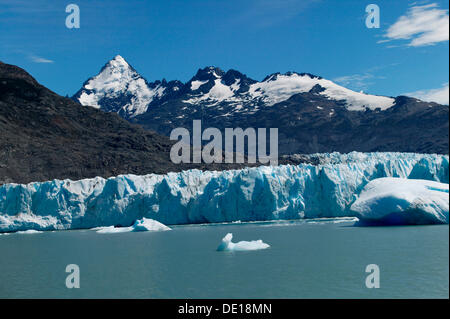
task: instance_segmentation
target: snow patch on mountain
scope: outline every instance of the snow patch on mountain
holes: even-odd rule
[[[192,91],[196,91],[198,89],[204,84],[208,82],[209,81],[192,81],[191,84],[191,89]]]
[[[234,94],[232,88],[222,83],[220,78],[219,78],[215,80],[214,81],[214,86],[210,89],[208,93],[200,95],[200,97],[197,97],[184,101],[186,103],[195,104],[204,101],[211,101],[217,103],[217,102],[228,101],[232,98]]]
[[[261,82],[251,85],[249,92],[252,98],[262,98],[269,106],[286,100],[295,94],[309,92],[316,84],[325,89],[319,93],[331,99],[338,100],[343,100],[346,104],[347,109],[353,111],[361,111],[367,108],[372,109],[380,108],[382,111],[394,105],[395,99],[382,96],[369,95],[364,93],[359,93],[345,88],[325,79],[307,74],[288,73],[283,75],[279,74],[273,75]]]
[[[240,79],[236,79],[234,83],[230,86],[231,90],[234,92],[238,91],[240,88]]]

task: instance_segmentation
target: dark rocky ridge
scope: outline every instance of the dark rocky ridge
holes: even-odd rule
[[[449,154],[449,106],[425,102],[404,96],[396,97],[396,105],[384,111],[349,111],[337,101],[328,99],[317,92],[321,88],[314,87],[311,92],[296,94],[287,100],[272,106],[262,107],[254,114],[242,114],[236,113],[228,117],[219,116],[223,113],[214,107],[198,107],[187,105],[180,99],[172,100],[162,105],[152,107],[145,113],[130,120],[133,122],[168,136],[172,129],[178,127],[192,128],[192,119],[202,119],[202,128],[215,127],[220,129],[240,127],[266,128],[275,127],[279,129],[279,153],[283,155],[334,152],[347,153],[352,151],[369,152],[408,152]]]
[[[413,98],[402,96],[396,98],[394,106],[386,110],[348,111],[345,107],[340,107],[338,101],[330,100],[319,94],[310,92],[298,94],[285,101],[268,108],[264,108],[248,118],[248,126],[259,125],[259,127],[279,127],[279,144],[280,154],[315,153],[334,152],[347,153],[352,151],[367,152],[407,152],[449,154],[449,110],[448,106],[425,102]]]

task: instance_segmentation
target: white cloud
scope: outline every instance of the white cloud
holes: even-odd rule
[[[393,40],[410,40],[408,46],[418,47],[419,46],[433,45],[437,43],[449,40],[449,19],[448,10],[444,9],[439,9],[437,3],[420,6],[414,6],[409,9],[406,14],[402,16],[392,25],[388,29],[384,36],[388,40],[382,40],[378,42],[380,43]]]
[[[374,66],[365,70],[364,72],[356,74],[340,76],[331,80],[341,85],[350,89],[357,90],[361,90],[365,91],[377,81],[381,79],[385,79],[385,76],[376,74],[387,68],[395,67],[400,63],[391,63],[386,65],[380,65]]]
[[[55,61],[44,58],[32,55],[31,57],[30,55],[30,58],[33,62],[38,63],[55,63],[53,62]]]
[[[261,28],[271,27],[272,26],[294,18],[313,4],[322,1],[320,0],[254,0],[250,1],[242,1],[243,6],[240,8],[241,14],[234,17],[231,23],[240,24],[245,24],[246,28],[250,26]]]
[[[376,77],[372,74],[367,73],[365,74],[357,74],[349,75],[338,77],[333,79],[333,81],[345,87],[357,90],[367,90],[369,86],[373,84],[374,83],[368,80],[370,80],[375,78]]]
[[[414,92],[402,94],[404,95],[414,97],[424,101],[430,102],[434,102],[447,105],[449,104],[449,83],[445,83],[441,88],[436,89],[422,90]]]

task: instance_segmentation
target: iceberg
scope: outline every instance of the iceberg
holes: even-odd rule
[[[18,234],[33,234],[42,233],[42,231],[40,231],[29,229],[31,230],[19,231],[15,232]]]
[[[106,226],[102,227],[96,227],[91,230],[95,230],[97,233],[106,234],[121,233],[130,232],[132,231],[132,227],[121,227],[109,226]]]
[[[131,232],[154,231],[166,231],[172,229],[165,225],[154,220],[145,218],[136,221],[132,226],[126,227],[118,227],[112,226],[100,227],[92,228],[98,233],[116,233]]]
[[[170,230],[172,229],[163,224],[159,222],[152,219],[142,218],[141,220],[137,220],[133,225],[132,227],[134,232],[145,231],[165,231]]]
[[[23,184],[5,184],[0,187],[0,232],[11,232],[30,229],[41,230],[83,229],[104,226],[130,227],[137,220],[148,218],[166,225],[257,221],[315,218],[354,217],[355,213],[350,208],[366,185],[374,179],[388,177],[429,180],[449,184],[449,159],[447,155],[403,153],[362,153],[354,152],[347,154],[332,153],[320,155],[321,160],[319,165],[306,164],[294,165],[266,166],[224,171],[208,171],[192,170],[162,175],[151,174],[142,176],[122,175],[106,179],[98,177],[76,181],[68,180],[56,180]]]
[[[360,225],[397,225],[420,224],[449,224],[449,185],[447,184],[424,180],[412,180],[396,178],[380,178],[372,181],[367,184],[356,201],[352,204],[351,209],[359,219]]]
[[[232,233],[228,233],[222,240],[221,244],[218,246],[217,251],[248,251],[265,249],[270,247],[271,246],[265,243],[261,240],[249,241],[242,241],[235,243],[232,242],[233,235]]]

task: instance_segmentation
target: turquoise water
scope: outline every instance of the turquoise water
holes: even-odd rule
[[[449,298],[449,238],[448,225],[394,227],[354,227],[350,221],[336,223],[332,221],[310,223],[298,222],[254,223],[178,226],[167,232],[158,232],[99,234],[91,230],[48,232],[36,234],[13,234],[0,236],[0,298]],[[228,231],[234,234],[233,241],[261,239],[272,246],[268,249],[256,251],[232,252],[217,252],[216,248]],[[80,268],[80,289],[68,289],[65,285],[66,275],[65,269],[67,264],[77,264]],[[380,289],[368,289],[365,285],[366,275],[365,269],[368,264],[378,264],[380,271]]]

